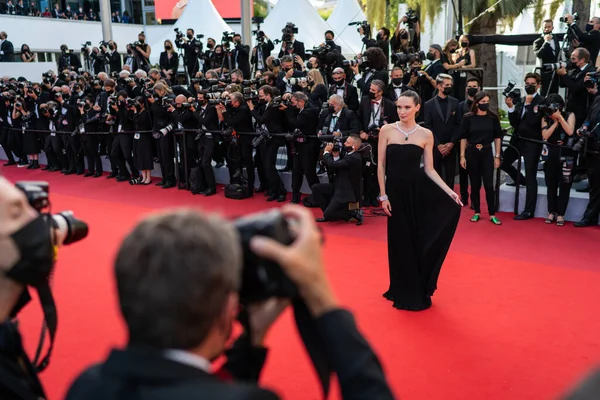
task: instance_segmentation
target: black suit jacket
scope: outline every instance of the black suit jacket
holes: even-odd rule
[[[228,126],[232,128],[237,132],[254,132],[251,112],[248,106],[245,103],[236,108],[228,108],[227,112],[223,113],[224,121]],[[240,135],[240,143],[244,145],[248,145],[252,142],[253,136],[247,135]]]
[[[121,56],[116,50],[114,50],[111,55],[108,51],[105,56],[110,68],[110,72],[120,72],[122,69],[122,63]]]
[[[341,158],[338,161],[334,161],[332,154],[328,153],[324,154],[323,160],[327,169],[336,175],[334,182],[334,193],[333,198],[340,203],[347,203],[358,202],[361,197],[362,167],[362,158],[359,152],[354,152]]]
[[[262,60],[264,68],[267,69],[266,65],[266,61],[275,47],[272,41],[270,39],[262,43],[257,44],[255,47],[257,49],[256,54],[251,55],[251,64],[254,66],[255,70],[258,70],[258,63],[259,59],[258,54],[258,48],[260,48],[262,53]]]
[[[390,83],[387,87],[383,97],[385,97],[394,102],[398,99],[394,85]],[[401,93],[411,90],[411,91],[415,91],[415,89],[407,85],[402,84],[401,89]]]
[[[578,25],[575,23],[570,26],[576,34],[582,46],[586,48],[590,52],[590,56],[591,64],[594,65],[596,64],[596,59],[600,51],[600,31],[594,30],[588,33],[582,32]]]
[[[441,59],[433,63],[429,64],[424,70],[431,78],[436,79],[440,73],[447,73],[444,67]],[[422,93],[423,97],[423,102],[425,102],[437,95],[437,91],[427,82],[422,84],[423,89]]]
[[[281,71],[278,76],[277,79],[276,84],[277,88],[280,92],[282,94],[286,93],[287,85],[285,81],[283,80],[287,74],[283,71]],[[297,78],[306,77],[305,73],[298,70],[294,70],[292,77],[293,78]],[[303,88],[299,85],[295,84],[297,85],[292,85],[292,93],[298,91],[302,92]]]
[[[286,132],[286,118],[284,112],[273,106],[264,105],[254,108],[252,115],[259,126],[264,124],[269,132],[270,134],[282,133]]]
[[[387,70],[376,70],[371,72],[371,73],[367,80],[366,77],[368,75],[368,71],[361,72],[361,78],[357,82],[357,86],[361,91],[363,93],[369,93],[370,85],[373,80],[379,80],[383,81],[386,86],[389,80],[389,76]]]
[[[354,111],[358,111],[360,103],[359,102],[358,91],[356,87],[347,82],[345,82],[343,87],[344,91],[344,95],[343,96],[345,104],[347,105],[349,109]],[[338,86],[334,84],[329,86],[329,96],[337,93]]]
[[[316,138],[318,124],[319,122],[319,110],[316,108],[306,106],[302,111],[298,113],[290,107],[285,109],[285,114],[288,124],[292,130],[299,129],[308,138]]]
[[[344,138],[352,134],[359,134],[361,129],[360,124],[356,115],[353,111],[345,107],[341,112],[333,131],[330,128],[331,122],[333,115],[327,110],[321,114],[318,126],[321,133],[330,135],[334,132],[340,132]]]
[[[293,53],[300,56],[303,60],[306,59],[305,47],[304,43],[297,40],[295,40],[293,44]],[[288,52],[284,52],[282,48],[278,54],[278,58],[280,58],[284,56],[285,55],[289,54]],[[295,63],[296,67],[297,66],[299,64]]]
[[[448,106],[444,115],[439,103],[439,97],[437,96],[426,102],[424,106],[424,118],[425,126],[433,132],[435,146],[452,142],[456,144],[460,138],[460,128],[461,120],[457,112],[459,102],[456,98],[448,97]]]
[[[177,53],[173,53],[173,54],[169,60],[166,50],[160,53],[159,63],[161,76],[164,78],[165,76],[162,71],[163,69],[169,71],[167,70],[172,70],[173,72],[170,77],[171,83],[175,80],[177,73],[179,63],[179,59]]]
[[[395,104],[390,100],[384,97],[382,98],[383,112],[380,118],[380,126],[383,126],[384,121],[389,124],[396,122],[399,120]],[[359,113],[359,121],[361,124],[361,129],[366,132],[369,126],[370,119],[372,110],[371,105],[371,99],[367,96],[363,96],[361,102]]]
[[[541,127],[541,123],[544,113],[539,109],[539,105],[546,103],[546,99],[540,95],[538,93],[533,99],[531,104],[525,106],[525,98],[523,98],[519,104],[515,105],[514,111],[508,113],[510,123],[513,128],[515,133],[519,136],[538,140],[542,140]],[[525,107],[525,113],[522,112]]]
[[[242,71],[245,79],[250,79],[250,72],[251,74],[250,65],[250,46],[240,44],[235,47],[234,52],[234,61],[237,61],[238,68]]]
[[[0,49],[3,53],[0,57],[0,62],[13,62],[14,60],[14,49],[13,45],[10,41],[6,40],[2,43],[2,45]]]
[[[199,127],[205,126],[207,130],[211,131],[212,130],[219,130],[219,122],[218,115],[216,109],[213,105],[207,105],[205,113],[204,111],[203,113],[201,107],[196,111],[195,116],[199,124]]]
[[[536,55],[541,61],[544,64],[557,62],[558,55],[561,49],[559,41],[557,36],[553,35],[552,39],[554,43],[554,50],[549,42],[545,42],[544,36],[542,36],[535,40],[533,44]],[[552,73],[550,70],[550,74]]]
[[[574,113],[577,121],[577,127],[582,122],[586,115],[589,105],[593,101],[593,97],[588,93],[584,83],[584,79],[587,73],[595,72],[595,68],[592,63],[590,63],[582,70],[576,69],[560,77],[560,86],[568,88],[568,96],[566,100],[566,111]]]

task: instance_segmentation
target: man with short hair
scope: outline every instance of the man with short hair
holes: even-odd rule
[[[11,42],[7,40],[7,33],[3,31],[0,34],[0,62],[14,62],[14,48]]]
[[[332,81],[329,87],[329,95],[337,94],[343,97],[344,102],[350,110],[357,112],[359,108],[359,98],[357,88],[348,82],[345,70],[340,67],[336,67],[332,72]]]
[[[579,26],[575,23],[573,15],[567,14],[564,18],[566,22],[576,35],[576,39],[571,41],[574,47],[582,46],[588,50],[590,54],[590,58],[592,65],[596,65],[597,57],[600,51],[600,17],[591,17],[585,27],[586,32],[582,32]]]
[[[564,68],[556,70],[556,74],[560,77],[560,86],[568,88],[568,95],[565,100],[566,106],[566,111],[574,113],[576,118],[576,123],[575,128],[578,129],[584,121],[590,106],[593,101],[593,97],[588,92],[584,82],[586,74],[595,72],[594,62],[592,62],[590,52],[584,48],[577,48],[571,53],[570,60],[574,67],[569,72]]]
[[[535,40],[533,44],[535,53],[541,64],[557,63],[561,49],[558,35],[553,35],[553,22],[551,19],[543,20],[543,32],[542,36]],[[549,71],[542,69],[542,84],[541,95],[544,97],[551,93],[558,93],[558,85],[559,77],[553,71]]]
[[[414,88],[404,84],[404,72],[402,68],[398,67],[394,67],[390,74],[390,82],[386,89],[385,97],[394,102],[399,98],[401,93],[410,90],[414,90]]]
[[[354,112],[348,109],[341,95],[334,94],[329,97],[328,104],[328,109],[321,114],[319,124],[319,135],[322,134],[332,135],[340,138],[346,138],[351,135],[360,133],[360,124]]]

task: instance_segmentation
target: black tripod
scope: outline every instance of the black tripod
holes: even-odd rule
[[[564,35],[562,45],[557,55],[556,63],[559,63],[561,59],[566,53],[569,47],[572,40],[579,40],[579,38],[575,31],[568,25],[567,31]],[[548,86],[548,91],[543,95],[546,96],[552,87],[555,81],[556,77],[556,68],[554,68],[551,79]]]

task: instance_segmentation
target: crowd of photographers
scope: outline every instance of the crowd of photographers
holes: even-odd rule
[[[323,44],[308,50],[295,36],[299,29],[292,23],[286,23],[280,38],[272,40],[260,28],[261,20],[256,18],[255,47],[244,46],[240,34],[224,32],[219,44],[214,38],[208,38],[204,49],[203,34],[175,29],[175,41],[166,40],[157,66],[153,69],[149,60],[152,51],[141,31],[136,42],[129,44],[123,61],[113,40],[90,49],[90,41],[83,45],[84,66],[73,52],[62,45],[58,76],[49,71],[41,84],[9,81],[4,84],[2,144],[9,158],[8,165],[20,164],[35,169],[39,167],[38,155],[43,149],[49,162],[44,169],[88,176],[102,175],[101,155],[110,156],[111,178],[135,185],[150,185],[150,173],[158,161],[163,178],[156,184],[168,189],[182,183],[195,194],[210,196],[217,192],[212,165],[228,168],[231,184],[225,196],[238,199],[254,196],[255,170],[260,182],[256,191],[264,193],[268,201],[285,201],[287,196],[277,165],[279,149],[285,147],[287,153],[285,171],[291,171],[291,202],[324,209],[324,221],[343,219],[361,224],[364,216],[361,208],[378,205],[379,190],[376,175],[378,129],[398,120],[394,102],[404,90],[419,92],[424,104],[417,121],[431,129],[436,137],[435,168],[451,187],[459,174],[462,202],[469,203],[468,185],[487,188],[488,204],[494,198],[492,173],[501,156],[488,139],[472,138],[461,150],[463,115],[477,111],[478,103],[490,101],[474,96],[482,89],[480,80],[469,74],[478,65],[468,35],[430,46],[426,53],[420,50],[420,25],[417,17],[411,10],[399,20],[393,35],[384,26],[373,39],[370,25],[365,21],[354,22],[366,48],[352,60],[345,59],[332,31],[325,32]],[[563,225],[574,170],[589,175],[591,204],[579,226],[594,224],[598,217],[594,139],[596,115],[587,116],[597,92],[595,68],[585,47],[569,48],[570,63],[545,63],[541,74],[529,74],[525,77],[525,97],[511,84],[504,92],[514,134],[500,167],[527,189],[525,210],[516,220],[533,218],[537,199],[537,165],[542,156],[549,190],[548,222]],[[548,71],[555,71],[550,77],[569,89],[567,98],[551,97],[549,102],[538,92],[554,84],[548,81]],[[595,37],[600,35],[600,24],[591,19],[588,33],[579,32],[579,43],[597,53]],[[534,43],[539,55],[559,50],[548,25],[541,41]],[[484,169],[476,172],[465,161],[475,147]],[[479,194],[472,190],[470,204],[479,220]],[[525,160],[525,176],[517,172],[513,164],[520,154]],[[301,200],[300,192],[305,177],[314,194]],[[328,174],[330,185],[318,187],[320,174]],[[565,16],[574,32],[579,29],[570,16]],[[185,76],[178,74],[180,59]],[[574,115],[575,125],[570,127],[570,113]],[[277,57],[270,55],[280,45]]]
[[[0,3],[0,14],[19,16],[41,17],[46,18],[62,19],[86,21],[100,21],[100,15],[91,8],[85,11],[81,4],[78,9],[71,9],[71,6],[67,3],[65,8],[61,9],[61,3],[55,3],[51,10],[47,7],[42,11],[38,9],[34,1],[28,1],[18,0],[15,5],[12,0],[9,0],[5,3]],[[122,17],[118,10],[111,13],[111,21],[114,23],[133,23],[133,20],[128,11],[124,11]]]

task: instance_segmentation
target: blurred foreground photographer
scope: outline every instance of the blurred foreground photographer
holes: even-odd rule
[[[273,392],[258,387],[257,382],[268,351],[262,346],[267,331],[289,302],[302,298],[314,321],[326,361],[337,374],[344,399],[393,399],[376,356],[357,329],[351,313],[339,308],[325,276],[321,253],[321,236],[310,211],[297,206],[286,206],[282,210],[248,217],[230,224],[216,216],[205,216],[193,210],[173,211],[150,217],[140,223],[125,239],[117,256],[115,270],[121,310],[129,332],[129,340],[126,349],[113,350],[105,362],[86,371],[75,381],[67,396],[67,400],[98,398],[179,399],[278,399]],[[246,330],[226,353],[228,359],[222,370],[214,372],[211,362],[223,355],[241,303],[247,319]],[[268,291],[275,286],[280,290]]]
[[[56,256],[56,250],[60,245],[73,243],[84,238],[88,231],[87,225],[81,221],[76,220],[69,211],[53,215],[41,212],[49,207],[48,186],[46,182],[18,182],[15,188],[8,180],[0,176],[0,381],[0,399],[45,399],[46,395],[37,374],[45,369],[49,363],[57,327],[57,314],[49,283]],[[44,329],[42,339],[48,331],[50,343],[45,356],[40,360],[42,340],[40,341],[35,359],[31,361],[23,348],[17,320],[18,314],[31,299],[28,287],[36,288],[44,314]]]

